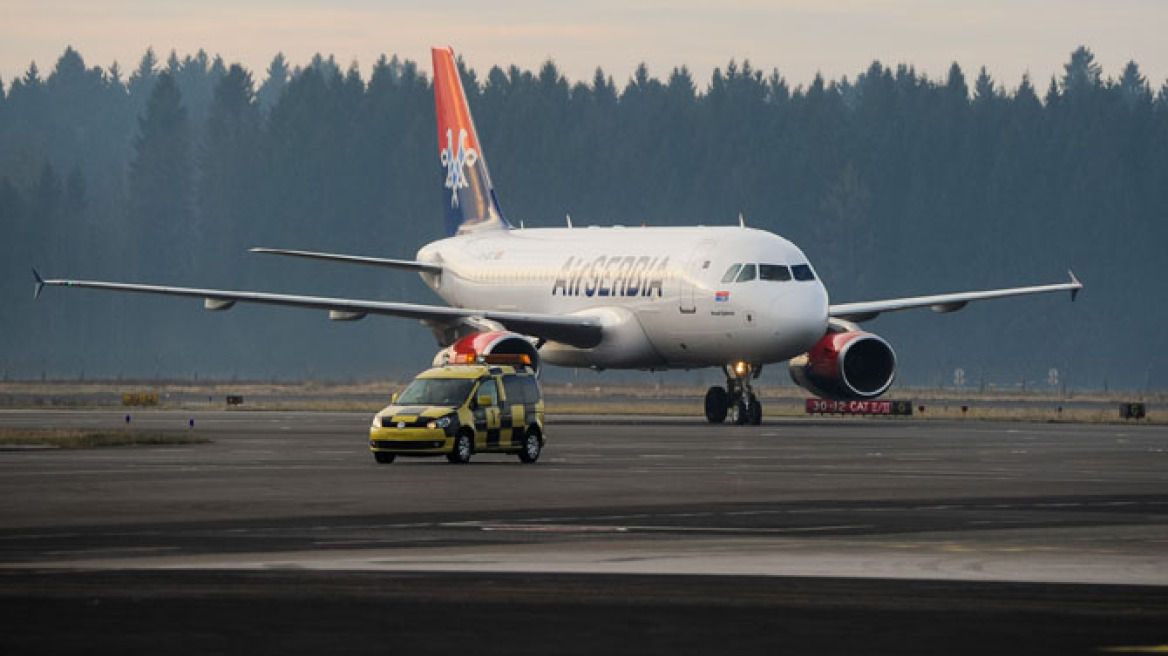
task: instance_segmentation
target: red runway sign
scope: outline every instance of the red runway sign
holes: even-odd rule
[[[862,400],[844,401],[817,399],[806,399],[806,414],[813,414],[882,415],[897,416],[912,416],[912,402],[900,400],[860,401]]]

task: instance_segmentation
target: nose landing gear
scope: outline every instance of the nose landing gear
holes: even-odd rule
[[[750,380],[759,376],[763,367],[741,362],[730,365],[724,365],[726,376],[726,387],[714,386],[708,389],[705,399],[705,412],[708,422],[715,424],[723,423],[728,417],[732,423],[739,425],[760,425],[762,416],[762,407],[750,384]]]

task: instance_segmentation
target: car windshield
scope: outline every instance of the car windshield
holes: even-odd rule
[[[402,392],[397,401],[398,405],[434,405],[457,406],[462,404],[468,397],[475,381],[471,379],[420,378],[415,380]]]

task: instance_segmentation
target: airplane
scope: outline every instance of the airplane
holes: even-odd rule
[[[243,302],[327,310],[331,320],[351,321],[374,315],[412,318],[430,327],[440,348],[435,363],[495,354],[524,355],[538,372],[543,363],[567,367],[649,370],[721,367],[727,384],[708,388],[703,409],[709,423],[760,424],[763,410],[751,383],[766,365],[787,362],[792,380],[817,396],[835,400],[874,399],[889,390],[898,367],[895,352],[883,338],[858,326],[882,313],[922,308],[951,313],[974,301],[1070,290],[1072,302],[1082,286],[1072,272],[1065,283],[839,304],[830,304],[828,293],[802,249],[779,235],[740,224],[736,226],[659,227],[575,227],[549,228],[515,228],[501,211],[451,48],[432,50],[438,134],[437,158],[443,169],[446,238],[421,246],[414,261],[276,248],[252,248],[255,253],[413,271],[449,305],[438,305],[66,279],[44,279],[34,270],[36,298],[46,285],[202,298],[206,310],[221,311]]]

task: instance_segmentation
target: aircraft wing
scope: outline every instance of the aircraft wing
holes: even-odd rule
[[[280,255],[313,259],[402,269],[428,273],[441,273],[443,267],[439,265],[410,260],[401,260],[351,255],[296,250],[256,247],[248,250],[253,253]]]
[[[1071,282],[1036,286],[915,297],[833,305],[828,308],[830,317],[856,322],[871,320],[882,313],[927,307],[938,313],[945,313],[960,310],[970,302],[1025,295],[1065,291],[1070,291],[1073,302],[1083,284],[1069,271]]]
[[[328,310],[330,318],[336,320],[358,320],[370,314],[403,317],[438,323],[457,321],[463,319],[483,319],[495,322],[521,334],[542,338],[582,348],[590,348],[600,343],[602,330],[598,319],[591,317],[508,312],[406,303],[240,291],[219,290],[69,279],[44,279],[34,270],[37,298],[45,286],[76,287],[117,291],[203,298],[205,310],[226,310],[238,302],[308,308]]]

